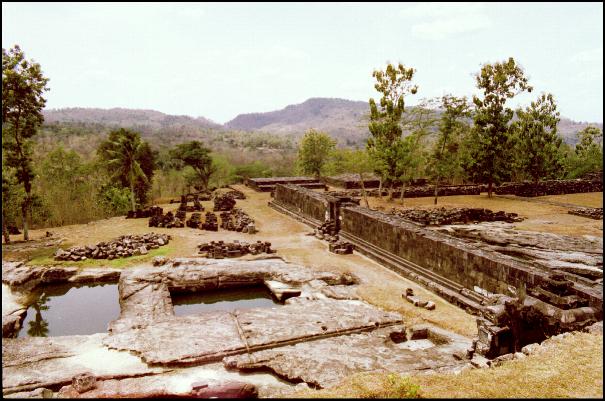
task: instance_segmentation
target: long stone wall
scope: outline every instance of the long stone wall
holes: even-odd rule
[[[274,203],[306,218],[311,218],[321,223],[326,220],[326,212],[329,216],[329,197],[321,193],[317,192],[298,186],[290,184],[277,184],[275,188],[275,192],[273,200]]]
[[[508,286],[532,288],[545,283],[549,273],[516,261],[503,255],[478,249],[458,239],[421,227],[397,217],[361,207],[348,206],[341,209],[341,234],[348,239],[358,238],[383,250],[430,270],[471,290],[476,286],[493,293],[508,294]],[[598,295],[587,294],[579,287],[577,291],[590,299],[592,303],[599,304],[601,300]]]
[[[505,183],[499,186],[495,189],[495,193],[499,195],[514,195],[526,197],[566,194],[578,193],[599,192],[603,192],[603,184],[602,180],[571,179],[573,180],[548,180],[535,183],[527,181],[523,182]]]

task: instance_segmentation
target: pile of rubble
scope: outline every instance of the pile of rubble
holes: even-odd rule
[[[572,180],[551,180],[541,181],[537,183],[527,181],[523,182],[505,183],[499,186],[495,189],[495,193],[499,195],[507,194],[525,197],[578,193],[599,192],[603,192],[603,184],[602,180],[570,179]]]
[[[239,208],[235,208],[230,211],[225,211],[220,213],[221,221],[221,228],[226,229],[224,230],[234,231],[252,234],[256,233],[255,222],[246,212]]]
[[[213,211],[229,211],[233,209],[236,203],[235,199],[231,196],[227,194],[219,194],[214,197],[214,206]]]
[[[189,200],[189,196],[187,195],[182,195],[181,198],[180,204],[178,210],[179,211],[188,212],[201,211],[205,210],[201,204],[197,195],[192,195],[193,206],[190,206],[187,204]]]
[[[148,218],[152,216],[158,215],[162,215],[163,214],[163,210],[161,207],[157,206],[151,206],[151,207],[144,209],[137,209],[134,211],[128,211],[127,214],[126,218],[128,219],[133,218]]]
[[[324,239],[329,241],[332,240],[338,240],[336,222],[335,220],[329,220],[314,230],[314,235],[319,239],[324,240]]]
[[[425,225],[439,225],[464,224],[482,222],[502,221],[510,223],[524,220],[515,213],[507,213],[503,211],[493,212],[489,209],[477,208],[452,208],[448,209],[441,207],[442,208],[422,209],[399,209],[393,208],[390,212],[390,214]]]
[[[190,219],[186,220],[186,226],[192,228],[201,229],[203,223],[201,219],[201,213],[192,213]]]
[[[205,218],[205,222],[202,224],[201,229],[211,231],[218,231],[218,220],[216,214],[215,214],[211,212],[206,212]]]
[[[424,308],[428,310],[434,310],[436,306],[434,302],[430,301],[423,300],[418,297],[414,295],[414,292],[412,288],[406,288],[406,290],[405,294],[402,294],[402,298],[406,299],[407,301],[411,303],[415,306]]]
[[[597,220],[602,220],[603,218],[603,208],[602,208],[601,208],[579,207],[581,208],[577,208],[569,210],[568,213],[574,215],[585,217]]]
[[[271,249],[271,242],[266,242],[258,241],[255,243],[240,242],[236,240],[230,243],[226,243],[222,241],[212,241],[209,243],[203,243],[198,246],[200,254],[204,257],[217,259],[239,257],[248,254],[256,255],[261,253],[265,253],[269,254],[276,252]]]
[[[150,217],[148,224],[149,227],[154,227],[175,228],[180,228],[184,227],[183,219],[176,217],[173,213],[169,211],[164,215],[155,215]]]
[[[246,198],[245,194],[242,192],[238,190],[232,188],[228,188],[231,190],[228,192],[224,194],[234,199],[236,199],[245,200]]]
[[[354,249],[355,249],[354,245],[349,242],[342,240],[333,240],[335,241],[330,241],[329,246],[329,251],[340,255],[348,254],[352,254]]]
[[[101,242],[93,246],[78,246],[72,247],[66,250],[58,249],[53,258],[58,261],[79,261],[89,259],[114,259],[138,255],[146,255],[150,249],[156,249],[169,243],[170,235],[162,234],[149,233],[142,235],[125,235],[108,242]]]

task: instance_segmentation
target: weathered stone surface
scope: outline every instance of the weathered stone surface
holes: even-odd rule
[[[146,377],[144,378],[100,381],[97,387],[85,392],[79,392],[73,385],[61,387],[57,398],[166,398],[170,397],[187,398],[258,398],[258,391],[255,385],[243,382],[226,382],[192,383],[189,390],[179,389],[167,383],[164,378],[156,377]]]
[[[77,267],[55,266],[30,266],[19,263],[13,263],[2,261],[2,282],[10,287],[14,290],[25,291],[29,291],[43,284],[68,282],[79,283],[105,283],[118,281],[121,271],[120,269],[108,268],[98,268],[78,269]]]
[[[603,334],[603,321],[599,321],[601,322],[594,323],[594,324],[587,327],[583,330],[589,333],[598,334]]]
[[[30,398],[53,398],[53,391],[49,389],[45,388],[38,388],[31,391],[13,393],[5,396],[3,394],[3,398],[17,398],[21,399]]]
[[[136,357],[127,353],[121,353],[109,350],[102,345],[103,340],[108,334],[96,334],[86,336],[30,337],[11,339],[2,339],[2,363],[3,373],[2,378],[3,394],[27,391],[42,387],[53,388],[59,385],[71,384],[74,376],[85,373],[89,373],[104,379],[116,377],[125,377],[156,373],[158,369],[151,369]]]
[[[291,381],[303,381],[314,387],[324,388],[336,384],[347,376],[361,371],[409,373],[428,369],[445,370],[458,368],[464,363],[455,359],[452,355],[456,350],[469,348],[470,340],[460,336],[447,334],[436,328],[430,328],[441,336],[448,335],[448,342],[438,345],[428,340],[408,341],[396,343],[391,340],[390,332],[403,330],[403,326],[394,326],[389,328],[378,329],[368,333],[351,334],[288,346],[255,352],[248,355],[239,355],[225,358],[223,362],[228,369],[252,370],[259,369],[270,369],[279,376]]]

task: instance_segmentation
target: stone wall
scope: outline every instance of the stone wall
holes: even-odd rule
[[[377,247],[430,270],[471,290],[476,286],[493,293],[508,294],[508,286],[532,288],[543,283],[548,277],[547,273],[516,261],[506,256],[477,249],[455,238],[419,226],[394,216],[360,207],[349,206],[341,208],[341,233],[348,239],[352,237],[361,239]],[[591,303],[600,302],[598,297],[592,297]]]
[[[548,180],[535,183],[527,181],[511,183],[505,183],[499,186],[495,189],[495,193],[499,195],[514,195],[526,197],[566,194],[578,193],[599,192],[603,192],[603,184],[602,180],[572,179],[574,180]]]
[[[329,210],[329,205],[328,196],[299,186],[288,184],[287,185],[279,184],[275,187],[274,202],[283,207],[306,218],[310,217],[315,220],[323,223],[326,219],[326,214]]]

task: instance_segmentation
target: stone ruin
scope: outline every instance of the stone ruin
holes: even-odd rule
[[[406,293],[402,294],[402,298],[411,303],[417,307],[421,307],[428,310],[434,310],[436,307],[435,303],[431,301],[424,300],[415,295],[412,288],[406,288]]]
[[[219,194],[214,197],[213,203],[214,201],[214,206],[213,211],[229,211],[233,209],[236,203],[235,199],[231,196],[227,194]]]
[[[155,215],[150,217],[148,224],[149,227],[154,227],[175,228],[181,228],[185,226],[183,220],[177,217],[170,211],[163,215]],[[184,216],[177,211],[177,213],[184,218]]]
[[[519,291],[516,297],[501,295],[494,296],[490,305],[486,305],[477,321],[478,329],[478,336],[468,354],[476,353],[490,359],[521,351],[523,347],[530,344],[539,343],[548,338],[565,332],[582,330],[602,319],[602,309],[589,306],[589,301],[572,291],[573,285],[563,274],[553,273],[541,284],[534,287],[526,293],[523,289]]]
[[[245,200],[246,198],[245,194],[243,192],[233,188],[229,187],[229,191],[224,194],[231,197],[234,199],[236,199]]]
[[[528,181],[520,182],[504,183],[495,188],[495,193],[499,195],[514,195],[524,197],[530,197],[578,193],[599,192],[603,191],[603,180],[573,179],[569,180],[550,180],[540,181],[536,183]]]
[[[148,218],[152,216],[161,215],[163,214],[163,210],[161,207],[157,206],[151,206],[151,207],[144,209],[137,209],[134,211],[128,211],[127,214],[126,218],[128,219],[133,218]]]
[[[502,221],[510,223],[523,221],[525,219],[518,217],[517,213],[507,213],[503,211],[493,212],[489,209],[477,208],[450,208],[440,207],[442,208],[420,209],[415,208],[411,209],[402,209],[392,208],[390,214],[424,225],[438,225],[465,224],[483,222]]]
[[[58,261],[80,261],[88,259],[114,259],[147,254],[150,249],[156,249],[169,243],[170,235],[150,233],[142,235],[124,235],[108,242],[100,242],[93,246],[78,246],[72,247],[66,250],[58,249],[55,254],[54,259]]]
[[[169,203],[171,204],[176,203],[183,203],[183,196],[185,197],[185,202],[193,202],[197,197],[198,201],[207,201],[211,200],[211,192],[209,191],[199,191],[201,192],[197,192],[186,194],[186,195],[182,195],[180,199],[171,199]]]
[[[201,229],[203,223],[201,219],[201,213],[192,213],[189,219],[185,223],[187,227],[192,228]]]
[[[597,220],[603,220],[603,208],[578,207],[580,208],[575,208],[568,211],[569,214],[585,217]]]
[[[277,184],[292,184],[311,189],[327,189],[326,185],[315,178],[311,177],[272,177],[270,178],[249,178],[245,180],[245,185],[259,192],[273,192]]]
[[[246,212],[239,208],[235,208],[230,211],[225,211],[220,213],[221,223],[221,228],[225,229],[225,230],[241,232],[245,233],[252,234],[256,233],[255,222]]]
[[[211,231],[218,231],[218,220],[216,214],[211,212],[206,212],[205,218],[205,222],[202,224],[201,229]]]
[[[193,202],[192,206],[188,205],[188,202],[190,198],[188,195],[182,195],[181,198],[180,204],[177,210],[178,211],[186,212],[203,211],[204,209],[199,200],[198,196],[194,195],[191,197]]]
[[[448,186],[442,186],[438,187],[438,196],[472,195],[478,195],[482,192],[487,190],[486,185],[450,185]],[[430,185],[421,185],[417,186],[406,186],[404,196],[405,198],[428,197],[434,196],[434,186]],[[328,194],[335,196],[347,196],[360,197],[364,195],[361,189],[345,189],[347,190],[333,191],[328,191]],[[366,189],[366,196],[378,197],[380,193],[379,189]],[[393,189],[392,196],[398,199],[401,195],[401,187],[397,187]],[[389,193],[388,189],[383,188],[381,191],[383,196],[387,196]]]
[[[221,240],[219,241],[212,241],[209,243],[203,243],[198,246],[199,250],[199,254],[205,257],[214,259],[231,258],[242,256],[250,253],[250,254],[255,255],[263,253],[271,254],[277,252],[271,249],[271,242],[266,242],[258,241],[254,243],[241,242],[235,239],[234,242],[226,243]]]
[[[349,242],[339,239],[338,232],[337,224],[335,220],[330,220],[315,229],[314,230],[313,235],[317,238],[323,240],[327,240],[329,243],[329,251],[340,255],[347,254],[352,254],[354,249],[355,249],[354,245]]]

